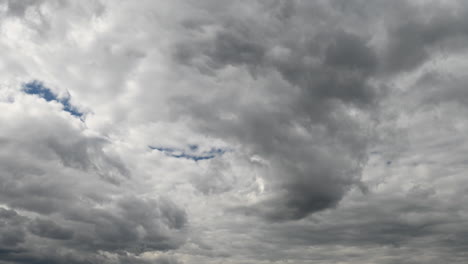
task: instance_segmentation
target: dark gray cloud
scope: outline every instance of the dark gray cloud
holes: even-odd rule
[[[1,222],[0,230],[1,236],[0,243],[2,250],[7,252],[11,250],[14,252],[18,245],[24,242],[26,234],[24,230],[23,225],[25,221],[25,218],[17,214],[14,210],[10,210],[1,208],[0,213],[0,224]]]
[[[435,55],[459,51],[463,49],[464,44],[467,40],[467,36],[466,26],[468,22],[466,19],[466,8],[455,10],[445,7],[438,2],[428,6],[412,7],[414,15],[404,19],[395,25],[388,28],[389,40],[385,57],[384,62],[386,69],[391,72],[404,72],[414,69],[433,57]]]
[[[81,222],[90,223],[92,227],[88,232],[84,233],[78,238],[83,244],[87,241],[93,241],[88,245],[91,250],[99,248],[111,251],[117,251],[121,250],[136,253],[140,253],[155,250],[167,250],[177,248],[183,241],[181,234],[177,235],[177,231],[183,229],[187,221],[185,213],[174,204],[166,200],[155,201],[149,200],[143,200],[132,197],[124,197],[118,203],[116,211],[94,210],[81,212],[85,214],[77,214],[77,212],[69,212],[73,215],[67,215],[66,218]]]
[[[51,220],[47,219],[36,219],[30,223],[29,227],[29,231],[35,235],[42,237],[54,239],[65,240],[71,239],[73,235],[73,231],[71,229],[67,229],[58,225],[58,224]]]
[[[377,81],[380,77],[413,70],[443,52],[443,48],[455,51],[465,38],[463,10],[455,10],[437,3],[412,4],[401,1],[394,5],[377,2],[365,8],[362,1],[345,2],[336,0],[329,5],[313,3],[299,4],[300,8],[291,8],[287,19],[266,15],[259,19],[246,15],[231,14],[207,19],[188,28],[188,36],[174,46],[174,59],[183,65],[195,68],[202,74],[215,75],[230,67],[245,67],[255,80],[268,78],[278,73],[286,83],[277,83],[277,87],[261,90],[258,102],[255,106],[242,105],[243,93],[221,93],[214,99],[181,98],[175,101],[177,113],[195,118],[194,126],[201,131],[219,137],[227,137],[248,150],[252,154],[259,155],[267,160],[271,169],[266,177],[274,193],[270,198],[242,211],[248,214],[259,214],[275,221],[303,218],[314,212],[335,207],[352,185],[360,184],[360,171],[366,159],[366,149],[373,141],[372,121],[380,110],[380,104],[391,92],[385,83]],[[313,8],[324,11],[322,15],[304,19],[301,10],[309,10]],[[384,43],[376,43],[373,30],[382,30]],[[232,115],[233,119],[223,121],[218,112],[226,112]],[[367,19],[367,28],[355,28],[362,25],[357,19]],[[210,22],[215,28],[214,32],[205,32]],[[385,15],[378,17],[372,12],[382,12],[388,10]],[[273,93],[276,100],[266,101],[261,95],[270,98]],[[350,115],[351,110],[363,114],[358,117]],[[276,8],[282,9],[284,5],[278,2]],[[307,26],[297,27],[299,23],[308,23]],[[372,23],[384,26],[374,28]],[[233,96],[239,103],[231,102]],[[296,129],[302,130],[303,134],[299,135]],[[433,94],[431,98],[442,98]]]
[[[175,47],[174,58],[180,62],[197,68],[202,72],[219,71],[228,66],[245,66],[256,79],[277,73],[287,82],[278,85],[279,103],[259,100],[259,104],[254,106],[243,106],[220,96],[209,102],[178,101],[184,108],[182,113],[197,117],[198,126],[202,125],[202,131],[219,136],[230,136],[253,154],[259,155],[271,162],[270,182],[278,192],[274,197],[247,210],[252,213],[257,212],[271,220],[300,219],[314,212],[335,206],[350,186],[359,182],[359,165],[364,158],[366,137],[359,128],[359,121],[347,114],[349,108],[357,111],[374,107],[379,101],[380,88],[368,81],[379,68],[376,53],[364,37],[344,31],[319,27],[317,32],[311,29],[284,35],[282,31],[293,25],[291,21],[284,21],[274,16],[265,21],[259,22],[250,17],[243,21],[232,19],[216,21],[218,29],[211,39],[186,39]],[[214,115],[220,110],[209,111],[203,108],[217,106],[237,117],[233,120],[225,121]],[[276,23],[281,25],[279,29],[269,30],[262,23]],[[267,96],[274,91],[266,89],[263,93]],[[302,129],[305,134],[300,135],[296,129]]]
[[[35,1],[31,0],[21,1],[20,2],[16,1],[5,0],[1,2],[6,5],[7,10],[9,14],[17,16],[24,16],[25,13],[28,7],[35,7],[36,3],[38,2],[42,2],[43,1]]]

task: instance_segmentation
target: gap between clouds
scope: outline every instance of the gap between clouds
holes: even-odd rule
[[[56,95],[47,87],[41,82],[36,80],[34,80],[23,84],[23,91],[27,94],[36,95],[42,98],[48,102],[55,101],[63,105],[63,110],[71,114],[71,115],[81,119],[84,113],[79,111],[75,106],[71,105],[70,101],[71,97],[68,93],[65,98],[60,98]]]
[[[152,150],[156,150],[161,152],[168,156],[172,157],[177,158],[187,159],[195,161],[212,159],[216,157],[221,156],[229,150],[220,148],[216,148],[212,147],[207,151],[199,151],[199,146],[195,144],[189,144],[188,149],[174,148],[170,147],[154,146],[147,146]]]

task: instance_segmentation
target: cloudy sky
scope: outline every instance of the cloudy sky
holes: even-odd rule
[[[151,264],[312,264],[414,264],[467,263],[468,259],[468,68],[468,5],[467,1],[388,0],[296,0],[138,0],[0,0],[0,264]]]

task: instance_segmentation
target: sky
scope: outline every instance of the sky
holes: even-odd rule
[[[234,0],[136,0],[0,0],[0,231],[0,264],[385,264],[411,264],[468,263],[468,73],[468,1],[403,0]]]

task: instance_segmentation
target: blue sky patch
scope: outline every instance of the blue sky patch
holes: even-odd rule
[[[149,146],[150,149],[155,150],[162,152],[168,156],[176,158],[190,159],[195,161],[212,159],[218,156],[223,155],[226,151],[225,149],[217,148],[211,148],[210,150],[206,151],[199,152],[199,146],[195,144],[190,144],[187,149],[183,149],[167,147],[161,147]]]
[[[83,113],[79,112],[76,108],[70,104],[70,95],[65,98],[59,98],[48,88],[44,86],[42,82],[35,80],[30,82],[23,84],[23,91],[28,94],[36,95],[46,100],[47,102],[54,101],[61,103],[63,106],[63,110],[67,112],[76,117],[81,118],[83,115]]]

